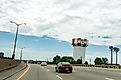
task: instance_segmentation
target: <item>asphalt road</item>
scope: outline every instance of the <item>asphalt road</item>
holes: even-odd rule
[[[74,68],[73,73],[59,73],[55,72],[54,67],[53,65],[49,65],[44,67],[40,65],[36,64],[34,65],[32,64],[28,66],[28,68],[15,75],[9,79],[7,80],[121,80],[121,70],[106,69],[98,68],[90,68],[86,67],[74,66]]]

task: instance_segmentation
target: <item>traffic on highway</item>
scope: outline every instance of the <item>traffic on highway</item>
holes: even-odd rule
[[[121,12],[121,0],[0,0],[0,80],[121,80]]]
[[[27,68],[18,73],[7,80],[121,80],[121,70],[119,69],[111,69],[101,68],[85,67],[77,66],[73,66],[73,70],[72,73],[66,72],[60,72],[62,73],[58,72],[60,73],[56,72],[55,68],[56,66],[57,65],[52,65],[42,66],[39,64],[29,64]]]

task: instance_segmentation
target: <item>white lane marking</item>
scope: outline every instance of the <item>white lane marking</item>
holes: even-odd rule
[[[84,69],[87,70],[91,71],[93,69]]]
[[[120,72],[119,74],[121,74]]]
[[[48,68],[47,71],[50,71]]]
[[[75,72],[75,70],[72,71]]]
[[[45,68],[43,67],[42,67],[43,69]]]
[[[116,79],[106,78],[104,79],[109,80],[114,80]]]
[[[28,68],[26,70],[17,80],[19,80],[27,73],[30,68],[30,65],[28,65]]]
[[[61,80],[63,80],[63,78],[58,75],[56,75],[58,79],[59,78]]]

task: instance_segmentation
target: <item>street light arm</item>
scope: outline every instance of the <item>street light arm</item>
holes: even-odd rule
[[[26,23],[23,23],[19,24],[13,21],[9,21],[12,23],[16,24],[18,26],[22,25],[22,24],[26,25]]]
[[[20,25],[13,21],[9,21],[12,23],[16,24],[18,26]]]
[[[26,25],[26,23],[22,23],[25,25]]]

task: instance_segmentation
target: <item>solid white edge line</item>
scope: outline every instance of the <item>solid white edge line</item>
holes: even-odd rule
[[[59,78],[61,80],[63,80],[63,78],[58,75],[56,75],[58,79]]]
[[[116,79],[106,78],[104,79],[109,80],[114,80]]]
[[[22,73],[22,75],[18,78],[16,79],[19,80],[27,73],[30,68],[30,65],[28,65],[28,68],[24,71],[26,72]]]

